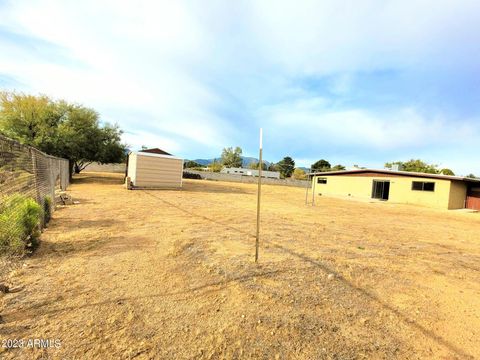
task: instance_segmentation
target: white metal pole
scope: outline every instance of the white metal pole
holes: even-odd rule
[[[313,175],[312,182],[313,180],[312,191],[312,206],[315,206],[315,196],[316,180],[315,175]]]
[[[263,148],[262,139],[263,135],[262,128],[260,128],[259,151],[259,171],[258,181],[257,204],[257,212],[256,241],[255,256],[255,260],[256,264],[258,262],[259,248],[259,240],[260,228],[259,230],[260,222],[260,215],[261,193],[261,188],[262,168],[263,164],[262,157],[262,152]]]
[[[308,180],[308,184],[306,188],[305,205],[309,204],[308,203],[308,193],[309,189],[312,185],[312,180],[310,179],[311,167],[308,171],[307,180]]]

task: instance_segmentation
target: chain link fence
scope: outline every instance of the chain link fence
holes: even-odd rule
[[[68,160],[48,155],[32,147],[23,145],[0,134],[0,247],[7,247],[18,238],[31,236],[24,233],[24,229],[18,229],[23,226],[28,228],[29,216],[33,216],[31,207],[20,205],[20,198],[24,203],[32,200],[39,205],[43,216],[40,216],[40,226],[44,226],[55,206],[55,191],[66,190],[69,183],[69,165]],[[0,252],[5,249],[0,248]]]

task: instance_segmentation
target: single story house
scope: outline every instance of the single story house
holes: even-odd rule
[[[148,149],[136,152],[130,152],[127,157],[126,172],[127,188],[182,188],[183,166],[183,159],[174,156],[158,148]]]
[[[258,177],[259,175],[259,170],[257,169],[235,168],[233,167],[229,168],[225,167],[221,170],[221,173],[238,175],[251,176]],[[279,179],[280,177],[280,172],[262,170],[262,178],[272,178]]]
[[[375,199],[397,203],[416,204],[441,209],[461,209],[466,208],[480,210],[480,179],[475,179],[463,177],[411,172],[386,170],[359,169],[355,170],[322,172],[311,173],[312,183],[312,189],[315,195],[325,195],[366,199]]]

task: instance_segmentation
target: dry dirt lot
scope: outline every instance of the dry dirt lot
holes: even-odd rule
[[[11,285],[24,286],[24,290],[0,297],[0,339],[59,339],[62,346],[45,349],[0,349],[1,359],[184,359],[188,358],[330,359],[459,359],[480,357],[480,214],[465,214],[383,203],[365,203],[319,197],[314,207],[304,205],[304,189],[265,185],[263,194],[262,235],[259,265],[253,263],[254,247],[256,189],[255,185],[187,180],[182,191],[126,191],[119,176],[87,173],[78,177],[69,192],[79,204],[58,209],[49,227],[43,234],[41,247],[22,267],[8,275]]]

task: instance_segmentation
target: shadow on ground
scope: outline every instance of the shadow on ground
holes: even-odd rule
[[[425,327],[413,320],[406,314],[397,309],[380,298],[370,291],[357,286],[343,276],[332,267],[318,260],[288,248],[276,242],[266,240],[262,240],[266,243],[304,262],[312,265],[327,273],[334,274],[337,281],[341,281],[347,287],[359,293],[364,297],[372,301],[377,304],[385,310],[393,314],[406,324],[414,328],[421,333],[443,347],[446,348],[458,356],[465,358],[474,358],[465,352],[460,348],[437,334],[433,331]],[[150,193],[148,194],[163,202],[191,216],[194,216],[231,230],[254,237],[256,236],[242,230],[203,215],[194,213],[193,211],[187,210],[178,205],[160,198]]]
[[[103,175],[100,173],[81,173],[73,176],[71,183],[74,184],[87,184],[108,185],[122,185],[124,182],[124,178],[123,174],[116,174],[113,177],[112,174]]]

